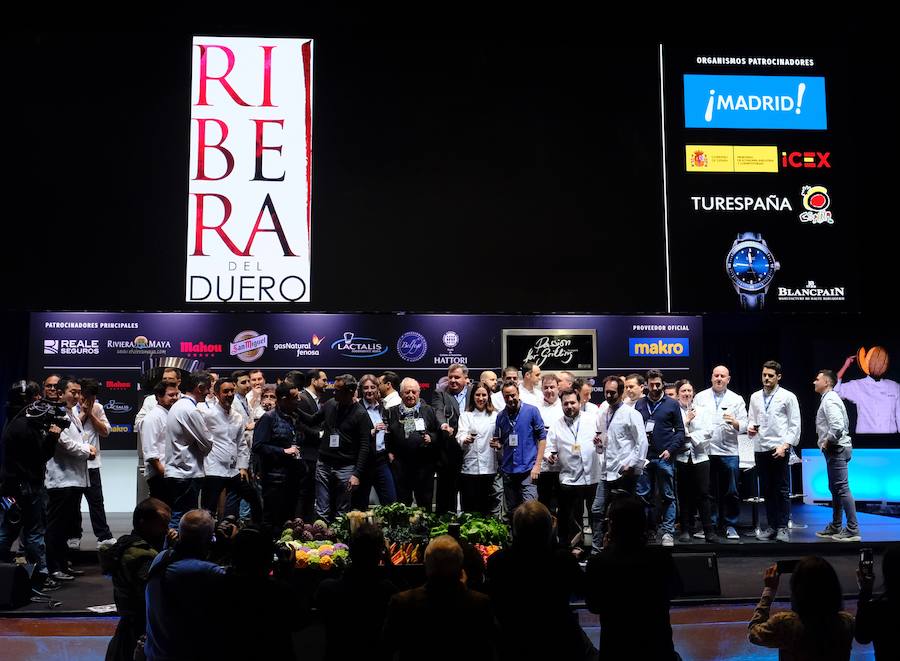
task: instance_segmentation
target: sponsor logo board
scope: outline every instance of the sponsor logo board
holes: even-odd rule
[[[643,357],[647,356],[662,357],[688,357],[690,354],[690,347],[689,338],[668,337],[666,338],[629,338],[629,356],[634,357]]]

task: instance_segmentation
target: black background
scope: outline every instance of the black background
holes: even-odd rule
[[[746,396],[758,387],[759,364],[772,356],[785,363],[785,387],[804,394],[822,358],[809,339],[829,333],[841,358],[857,350],[855,335],[863,333],[900,354],[900,333],[894,331],[896,278],[894,203],[898,121],[892,97],[897,59],[889,29],[831,17],[828,35],[807,20],[737,37],[733,19],[716,26],[617,21],[598,31],[573,32],[578,17],[568,17],[570,28],[433,36],[433,28],[387,31],[363,21],[302,20],[224,26],[208,24],[168,33],[71,33],[19,32],[6,38],[6,209],[2,247],[4,383],[23,375],[28,310],[215,310],[183,303],[189,144],[191,34],[260,34],[315,37],[311,304],[243,310],[651,313],[666,311],[657,44],[722,51],[750,47],[757,53],[812,50],[846,58],[846,89],[840,109],[856,161],[847,167],[846,182],[856,193],[852,237],[845,246],[817,257],[837,270],[852,262],[861,282],[860,315],[709,315],[705,321],[705,360],[733,364],[734,388]]]

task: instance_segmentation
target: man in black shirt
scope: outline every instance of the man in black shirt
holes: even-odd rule
[[[358,383],[352,375],[346,374],[336,377],[334,384],[335,398],[319,406],[319,411],[313,415],[298,411],[301,420],[308,425],[321,425],[322,435],[316,467],[316,516],[320,519],[331,522],[339,515],[350,511],[351,493],[360,486],[360,480],[366,468],[369,455],[372,423],[363,406],[353,400]]]
[[[431,404],[440,427],[437,470],[436,512],[440,514],[448,512],[456,512],[459,492],[459,476],[462,465],[462,451],[456,436],[460,412],[465,410],[469,388],[468,381],[468,367],[459,363],[454,363],[448,367],[448,381],[446,390],[435,392]]]

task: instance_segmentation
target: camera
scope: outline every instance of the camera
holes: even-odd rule
[[[873,549],[869,548],[862,548],[860,551],[859,570],[862,575],[868,578],[874,578],[874,558]]]
[[[29,405],[25,410],[25,415],[30,424],[46,432],[54,424],[62,430],[67,429],[71,423],[64,404],[58,402],[42,399]]]

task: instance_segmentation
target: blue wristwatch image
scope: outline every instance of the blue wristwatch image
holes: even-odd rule
[[[763,307],[765,297],[776,271],[780,269],[780,263],[776,261],[766,242],[759,233],[746,232],[738,234],[726,258],[725,269],[740,298],[742,310],[757,310]]]

